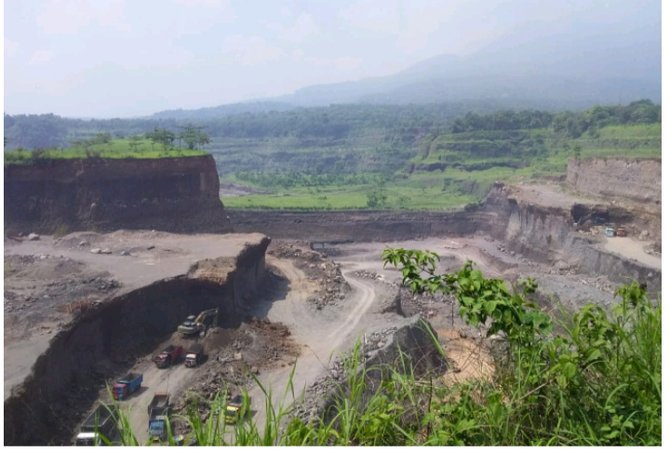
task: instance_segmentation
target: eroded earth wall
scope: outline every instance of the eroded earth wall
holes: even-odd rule
[[[122,228],[133,229],[154,229],[175,232],[223,232],[227,230],[223,206],[219,198],[219,181],[214,159],[209,155],[191,157],[147,159],[104,159],[98,158],[76,159],[50,159],[38,160],[29,165],[5,165],[5,230],[10,233],[25,232],[62,233],[74,230],[88,230],[109,231]]]
[[[89,405],[98,398],[98,390],[113,370],[132,366],[136,358],[147,354],[173,333],[186,316],[213,307],[219,307],[219,324],[224,327],[237,327],[243,319],[239,306],[249,300],[264,275],[264,255],[270,240],[266,238],[259,243],[247,246],[237,257],[208,262],[206,275],[199,275],[195,266],[185,275],[161,281],[128,293],[88,311],[74,320],[52,339],[49,349],[37,359],[30,375],[5,402],[5,445],[58,444],[67,443],[73,432],[77,417],[76,406]]]
[[[567,168],[566,181],[581,192],[594,194],[599,196],[630,201],[647,205],[656,206],[659,213],[661,208],[661,159],[598,159],[576,160],[569,160]]]
[[[271,210],[225,209],[235,232],[261,232],[274,238],[319,241],[387,241],[446,235],[467,235],[486,228],[490,220],[488,212],[458,210],[453,212],[350,211],[283,211]]]
[[[528,256],[537,261],[551,264],[561,260],[577,267],[582,272],[589,275],[607,275],[612,282],[626,284],[636,280],[647,285],[650,294],[654,295],[661,290],[661,272],[642,264],[599,249],[595,245],[595,240],[576,233],[570,211],[558,208],[549,208],[522,202],[509,193],[505,185],[496,183],[482,204],[482,209],[494,218],[488,231],[493,237],[506,243],[508,248]]]

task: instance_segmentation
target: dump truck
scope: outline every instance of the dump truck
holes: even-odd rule
[[[183,347],[181,346],[170,345],[152,359],[154,361],[158,368],[165,368],[170,367],[174,363],[178,362],[183,356]]]
[[[185,367],[197,367],[204,359],[204,348],[201,344],[197,344],[197,343],[190,346],[186,354],[185,361]]]
[[[202,336],[206,333],[207,329],[217,324],[218,316],[218,308],[213,308],[201,312],[198,316],[192,315],[188,316],[186,320],[182,324],[178,326],[178,332],[183,336],[192,336],[197,334]]]
[[[127,399],[130,395],[140,389],[143,379],[143,374],[139,373],[130,373],[118,380],[117,380],[112,389],[112,395],[115,400],[123,400]]]
[[[234,424],[243,418],[241,417],[246,413],[242,413],[242,408],[244,399],[242,395],[237,395],[229,400],[226,406],[225,411],[225,419],[226,423],[230,424]]]
[[[74,445],[79,446],[95,446],[105,444],[105,439],[110,442],[116,441],[118,434],[116,423],[113,413],[112,408],[99,404],[96,408],[86,419],[82,425],[79,432],[75,438]]]
[[[164,441],[167,437],[170,409],[170,399],[168,393],[158,392],[160,393],[155,393],[148,406],[147,412],[149,416],[148,431],[149,439],[154,440],[158,439],[159,440]]]

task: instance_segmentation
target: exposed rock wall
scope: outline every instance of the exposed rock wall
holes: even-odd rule
[[[65,444],[71,436],[76,419],[73,410],[77,405],[89,405],[97,398],[99,386],[109,374],[109,370],[132,366],[136,357],[146,355],[171,334],[187,315],[212,307],[220,307],[219,321],[222,327],[237,327],[243,319],[238,307],[249,300],[264,274],[264,255],[270,240],[265,238],[259,244],[247,246],[237,257],[229,262],[219,261],[208,278],[197,278],[194,269],[188,274],[155,283],[121,296],[87,312],[74,320],[52,339],[48,350],[37,359],[31,374],[5,402],[5,445]]]
[[[493,237],[506,243],[509,249],[522,253],[540,262],[553,263],[559,260],[564,260],[580,269],[583,273],[596,276],[605,274],[613,282],[620,284],[628,283],[635,279],[646,284],[652,296],[661,290],[661,272],[644,265],[598,249],[591,239],[577,234],[573,225],[573,219],[570,211],[557,208],[548,208],[522,202],[509,195],[504,184],[496,184],[482,204],[482,209],[494,218],[488,231]]]
[[[661,206],[661,159],[588,159],[586,160],[572,160],[568,162],[566,178],[566,182],[579,191],[616,199],[655,206],[660,213]]]
[[[153,229],[177,232],[223,232],[227,230],[223,208],[219,196],[219,181],[213,156],[208,155],[194,157],[147,159],[51,159],[39,160],[30,165],[6,165],[4,169],[5,181],[5,229],[11,232],[37,232],[48,233],[78,230]]]
[[[475,211],[433,212],[365,211],[340,211],[320,212],[261,210],[245,210],[225,209],[234,232],[260,232],[275,238],[323,241],[353,240],[358,241],[380,241],[397,240],[444,235],[467,235],[486,228],[490,221],[489,214]]]

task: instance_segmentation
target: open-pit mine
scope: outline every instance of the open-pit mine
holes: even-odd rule
[[[312,212],[224,210],[218,201],[219,184],[212,158],[178,159],[46,162],[39,167],[5,167],[5,287],[4,291],[5,445],[64,445],[86,439],[87,418],[100,402],[118,398],[140,444],[163,431],[160,416],[152,414],[168,396],[171,413],[180,413],[196,393],[208,399],[225,388],[236,394],[248,388],[254,421],[261,426],[266,416],[263,397],[252,376],[273,390],[275,404],[295,405],[295,414],[304,418],[324,414],[341,366],[340,357],[362,338],[366,360],[388,363],[399,348],[415,358],[417,372],[437,372],[445,380],[491,373],[493,364],[482,332],[463,325],[452,300],[412,295],[400,287],[400,273],[382,266],[381,253],[386,247],[429,249],[439,254],[441,270],[453,271],[470,260],[488,276],[513,281],[530,276],[539,283],[538,301],[545,309],[575,308],[591,300],[608,307],[618,285],[635,280],[645,284],[650,295],[661,294],[660,160],[588,160],[570,164],[562,180],[512,185],[497,183],[479,205],[451,212],[361,211]],[[418,326],[419,317],[428,320],[448,353],[445,363]],[[186,434],[189,427],[174,416],[173,433]],[[293,373],[294,394],[285,399],[283,390]]]

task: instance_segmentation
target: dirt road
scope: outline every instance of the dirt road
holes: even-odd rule
[[[158,392],[167,392],[173,398],[187,387],[189,381],[196,369],[189,368],[180,364],[172,366],[166,369],[159,369],[153,363],[147,362],[142,365],[135,370],[143,373],[143,378],[142,389],[127,400],[120,403],[122,410],[126,410],[135,435],[140,444],[146,444],[148,437],[147,431],[148,425],[148,420],[147,408],[154,394]]]
[[[285,391],[293,367],[288,366],[270,371],[259,376],[261,383],[272,390],[274,406],[287,408],[293,402],[300,399],[305,389],[327,369],[332,359],[351,347],[355,341],[367,331],[378,328],[384,324],[384,316],[373,312],[372,306],[383,297],[389,295],[380,292],[374,283],[356,278],[351,274],[362,267],[359,263],[348,261],[338,261],[341,265],[343,276],[354,290],[340,303],[331,309],[320,310],[317,316],[307,303],[307,299],[317,288],[313,281],[309,280],[303,271],[298,268],[290,261],[268,257],[268,263],[284,275],[290,283],[290,290],[285,298],[274,302],[268,313],[268,318],[274,322],[281,322],[288,325],[296,342],[304,345],[303,353],[297,360],[293,382],[293,393]],[[254,421],[260,430],[265,424],[266,418],[264,397],[260,388],[254,386],[250,391]]]

